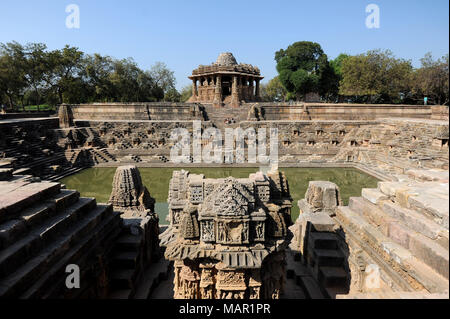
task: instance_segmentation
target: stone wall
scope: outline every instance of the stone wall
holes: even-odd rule
[[[449,106],[445,105],[438,105],[434,106],[431,106],[432,114],[431,118],[437,120],[444,120],[448,121],[449,119]]]
[[[431,118],[431,106],[415,105],[392,105],[370,104],[342,104],[320,103],[257,103],[262,109],[266,120],[370,120],[382,118],[402,117],[411,118]],[[97,103],[91,104],[71,105],[73,111],[74,119],[78,119],[91,120],[95,119],[112,120],[191,120],[197,117],[192,114],[195,104],[189,103],[170,103],[157,102],[153,103]],[[243,108],[249,108],[256,103],[250,103],[240,106]]]
[[[159,102],[157,103],[101,103],[74,105],[71,105],[73,116],[75,120],[81,119],[88,120],[191,120],[203,117],[197,105],[198,104],[186,103],[167,103]]]

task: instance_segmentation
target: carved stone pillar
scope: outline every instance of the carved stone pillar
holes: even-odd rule
[[[231,97],[231,104],[230,102],[231,107],[238,107],[240,106],[238,90],[238,76],[233,76],[233,77]]]
[[[221,107],[222,105],[222,86],[221,75],[218,75],[216,81],[215,92],[213,104],[216,107]]]
[[[192,82],[193,80],[192,91],[192,99],[190,100],[195,101],[196,101],[198,97],[197,86],[197,79],[193,79]]]
[[[255,96],[255,100],[258,101],[260,100],[260,79],[256,79],[256,85]]]
[[[249,99],[250,101],[254,101],[255,100],[254,83],[254,79],[252,78],[250,78],[249,85]]]

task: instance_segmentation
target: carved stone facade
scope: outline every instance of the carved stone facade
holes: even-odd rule
[[[146,187],[143,185],[140,173],[136,166],[129,165],[118,167],[114,176],[112,192],[108,203],[113,205],[114,211],[120,212],[123,225],[123,229],[117,241],[120,244],[115,247],[113,258],[112,269],[113,276],[119,273],[123,273],[127,274],[127,287],[133,291],[148,265],[156,260],[160,258],[159,239],[159,218],[154,209],[155,200],[150,195]],[[113,277],[113,283],[116,278]],[[135,244],[130,245],[130,242]]]
[[[162,237],[168,238],[165,255],[167,259],[175,261],[174,299],[278,299],[283,292],[285,277],[285,255],[284,250],[291,236],[288,227],[292,224],[290,214],[292,203],[287,180],[283,173],[276,170],[265,174],[258,172],[246,178],[207,179],[202,175],[194,175],[182,170],[174,172],[169,186],[169,213],[170,227]]]
[[[232,53],[227,52],[220,54],[216,62],[207,66],[201,65],[193,71],[189,78],[193,81],[192,90],[192,96],[188,102],[212,103],[216,106],[221,106],[224,104],[229,104],[233,107],[239,107],[242,101],[247,102],[258,101],[260,97],[260,81],[263,79],[258,68],[247,64],[238,64]]]

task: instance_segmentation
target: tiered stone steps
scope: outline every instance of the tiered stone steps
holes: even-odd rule
[[[91,268],[100,247],[106,252],[120,230],[120,217],[112,211],[112,207],[108,205],[97,205],[94,198],[80,198],[78,192],[69,190],[60,190],[60,183],[45,182],[37,183],[15,182],[0,182],[0,296],[15,298],[47,298],[61,297],[66,293],[81,294],[84,289],[68,292],[64,284],[66,276],[65,269],[68,264],[77,264],[81,271],[81,281],[85,283],[83,288],[87,288],[83,277],[87,270]]]
[[[213,107],[215,106],[205,104],[204,106],[206,111],[208,120],[216,126],[217,128],[222,129],[228,127],[235,127],[239,125],[239,122],[247,120],[247,117],[249,109],[246,107],[233,108],[228,106],[222,107]],[[234,124],[225,124],[224,121],[226,118],[233,119],[236,123]]]
[[[311,232],[308,241],[307,255],[305,259],[307,263],[313,270],[314,277],[318,282],[324,296],[328,298],[334,298],[337,291],[338,292],[343,293],[348,292],[349,275],[345,268],[345,257],[338,245],[338,238],[335,233],[327,232]]]
[[[326,297],[323,292],[318,281],[314,277],[310,270],[304,265],[300,261],[294,254],[293,250],[289,249],[286,251],[287,271],[287,277],[288,285],[292,279],[295,283],[296,286],[293,290],[293,287],[287,287],[291,288],[286,291],[284,298],[287,299],[295,299],[294,297],[300,293],[296,291],[297,287],[300,288],[303,299],[325,299]]]
[[[133,298],[136,291],[136,284],[142,274],[143,262],[140,253],[141,238],[132,234],[123,232],[119,237],[114,247],[112,255],[111,268],[112,282],[111,280],[112,298],[127,299]]]
[[[372,255],[379,265],[385,264],[390,265],[384,269],[394,281],[396,285],[405,291],[418,290],[424,289],[430,293],[441,293],[448,290],[449,267],[448,228],[448,184],[430,183],[421,183],[379,182],[377,189],[362,189],[362,197],[350,198],[348,207],[338,207],[336,214],[336,219],[343,227],[347,235],[357,240],[367,249],[371,251]]]

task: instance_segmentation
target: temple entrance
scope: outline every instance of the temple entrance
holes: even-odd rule
[[[224,99],[228,96],[230,96],[231,95],[232,79],[230,76],[224,76],[222,80],[222,94]]]

